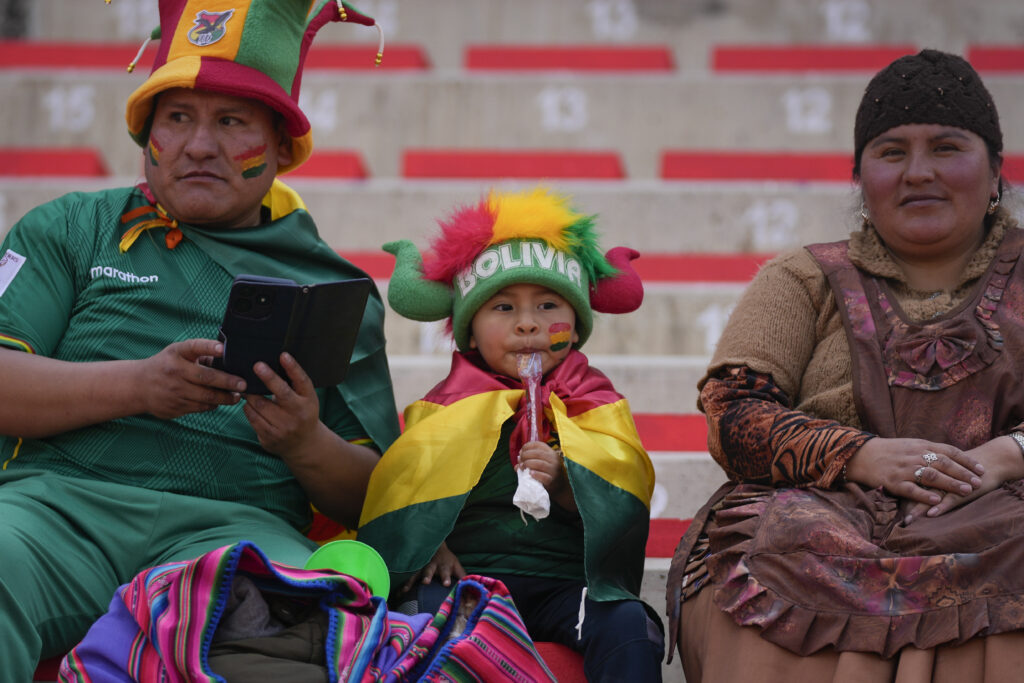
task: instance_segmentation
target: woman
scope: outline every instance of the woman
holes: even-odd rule
[[[678,643],[687,681],[1019,681],[1024,659],[1024,481],[1024,372],[1024,264],[1017,266],[1024,237],[1000,201],[1002,135],[992,98],[969,63],[954,55],[927,50],[895,61],[873,77],[856,115],[854,173],[863,194],[863,229],[843,242],[814,245],[782,255],[763,268],[737,305],[701,384],[700,407],[708,415],[710,451],[731,479],[700,511],[676,552],[667,586],[672,643]]]

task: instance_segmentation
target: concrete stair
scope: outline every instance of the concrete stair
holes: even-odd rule
[[[425,152],[517,154],[527,151],[574,154],[610,154],[621,169],[617,175],[629,179],[662,178],[664,154],[669,151],[722,152],[727,151],[850,154],[854,113],[867,75],[748,74],[720,76],[701,74],[591,76],[564,72],[448,75],[435,72],[348,72],[311,70],[304,75],[302,100],[314,125],[318,149],[357,152],[369,178],[424,177],[408,157]],[[21,68],[0,70],[0,98],[10,103],[0,135],[0,146],[92,147],[101,151],[112,175],[137,174],[142,155],[123,127],[125,97],[144,79],[144,73],[126,74],[119,70],[85,71]],[[997,75],[989,79],[993,96],[1003,111],[1024,100],[1024,75]],[[1024,121],[1008,115],[1002,121],[1007,153],[1024,151]],[[529,171],[533,177],[560,176],[558,157]],[[474,175],[497,177],[519,174],[494,168]],[[728,112],[728,125],[722,125],[723,112]]]
[[[962,51],[971,43],[1010,44],[1019,43],[1024,7],[1012,0],[987,0],[982,3],[961,3],[938,0],[875,0],[806,2],[799,0],[696,0],[688,3],[673,0],[522,0],[516,3],[476,2],[469,6],[459,0],[365,0],[357,6],[382,24],[388,44],[419,45],[435,69],[456,69],[464,64],[467,46],[479,44],[586,45],[661,45],[670,47],[675,68],[681,71],[705,71],[710,67],[712,47],[724,44],[786,45],[823,43],[831,45],[906,44]],[[30,3],[29,30],[33,39],[123,41],[138,45],[157,23],[156,4],[147,0],[115,0],[108,6],[81,0],[50,0]],[[320,31],[317,43],[374,43],[375,32],[364,27],[332,25]]]

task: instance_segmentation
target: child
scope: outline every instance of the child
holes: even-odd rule
[[[431,244],[433,257],[424,263],[414,245],[406,240],[383,246],[398,258],[388,291],[389,304],[401,315],[421,322],[448,318],[456,346],[449,376],[406,410],[405,434],[382,457],[371,478],[357,538],[379,549],[393,575],[393,585],[411,591],[420,612],[434,611],[457,579],[468,573],[496,577],[507,586],[533,639],[560,642],[583,653],[587,680],[661,681],[661,622],[639,598],[654,472],[636,431],[627,402],[579,350],[592,331],[593,312],[630,312],[642,303],[642,284],[628,262],[639,254],[623,247],[600,254],[592,220],[569,207],[569,199],[540,188],[520,193],[492,193],[478,205],[456,210]],[[513,502],[522,470],[550,495],[550,513],[525,506],[537,519],[525,515]],[[536,353],[543,376],[536,397],[535,439],[530,438],[529,394],[521,378],[521,364]]]

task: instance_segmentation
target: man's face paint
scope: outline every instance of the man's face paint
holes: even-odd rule
[[[260,145],[232,158],[239,163],[242,177],[248,179],[254,178],[263,174],[267,168],[266,155],[267,145]]]
[[[147,149],[148,151],[150,162],[153,166],[158,166],[159,156],[163,148],[161,144],[157,141],[155,137],[151,135]]]

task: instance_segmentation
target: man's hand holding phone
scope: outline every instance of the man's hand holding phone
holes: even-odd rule
[[[305,440],[314,438],[317,429],[322,426],[319,417],[319,400],[309,376],[289,353],[282,353],[279,361],[287,376],[287,380],[263,362],[255,363],[254,372],[271,392],[270,396],[250,393],[245,394],[244,414],[252,426],[263,448],[285,459],[291,454],[304,451]]]

